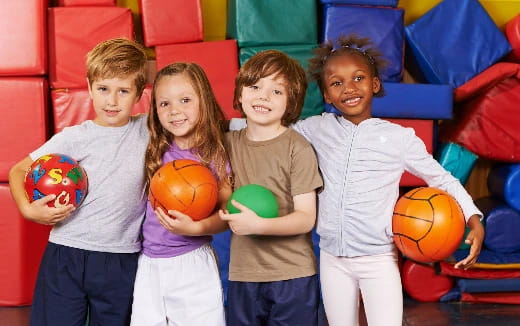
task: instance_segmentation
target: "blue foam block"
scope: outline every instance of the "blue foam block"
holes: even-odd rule
[[[458,286],[463,293],[482,293],[505,292],[515,292],[520,291],[520,278],[494,279],[468,279],[460,278],[456,280]]]
[[[504,200],[507,204],[515,209],[515,210],[520,211],[520,164],[501,164],[493,167],[488,176],[487,182],[488,188],[492,194]]]
[[[479,2],[475,0],[444,0],[413,23],[405,27],[406,39],[412,54],[424,77],[429,83],[438,84],[449,84],[456,88],[489,67],[511,51],[511,47],[506,38]]]
[[[421,119],[430,119],[434,120],[441,119],[451,119],[453,106],[453,87],[446,85],[416,84],[394,83],[384,83],[386,95],[380,98],[373,97],[372,112],[373,117],[388,118]],[[330,112],[339,113],[333,107],[327,104],[325,108],[325,112]]]
[[[520,251],[520,237],[517,236],[520,231],[520,213],[496,197],[489,196],[479,198],[474,202],[484,215],[485,221],[485,229],[484,246],[488,249],[498,253],[514,253]]]
[[[336,5],[328,4],[324,6],[323,15],[323,28],[322,41],[329,40],[335,42],[339,36],[354,33],[362,37],[368,37],[372,42],[384,56],[385,60],[389,62],[387,69],[380,74],[383,81],[392,82],[399,82],[402,80],[404,55],[404,28],[403,24],[404,10],[399,8],[364,6]]]

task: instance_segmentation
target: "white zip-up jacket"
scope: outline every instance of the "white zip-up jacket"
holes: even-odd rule
[[[333,113],[324,113],[297,122],[292,127],[304,136],[313,146],[316,152],[324,183],[323,191],[319,195],[319,209],[317,231],[320,236],[320,248],[332,255],[350,257],[381,254],[394,250],[392,235],[392,217],[394,207],[399,195],[399,183],[402,174],[407,171],[423,179],[429,186],[439,188],[448,192],[458,201],[464,213],[466,220],[474,214],[482,215],[463,186],[428,153],[422,140],[416,136],[414,130],[377,118],[368,119],[357,125]]]

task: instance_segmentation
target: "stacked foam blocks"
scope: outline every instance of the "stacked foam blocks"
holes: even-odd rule
[[[30,305],[36,272],[50,229],[26,221],[20,216],[9,194],[7,176],[9,168],[56,132],[93,117],[85,76],[85,55],[97,42],[114,37],[136,38],[145,45],[150,55],[151,81],[155,71],[174,61],[194,61],[204,68],[227,118],[240,116],[232,107],[234,79],[240,65],[256,52],[271,48],[282,50],[300,61],[305,68],[317,43],[353,32],[372,38],[391,64],[382,77],[388,96],[374,100],[374,115],[413,128],[439,162],[463,183],[471,183],[477,165],[483,160],[497,165],[497,173],[489,168],[479,182],[491,184],[486,189],[495,204],[481,204],[487,219],[486,250],[478,266],[498,278],[517,278],[518,245],[506,232],[516,228],[515,183],[511,181],[519,163],[517,119],[514,103],[518,103],[518,64],[520,60],[520,3],[515,1],[457,0],[304,0],[290,3],[273,0],[25,0],[0,3],[1,26],[0,83],[4,118],[1,123],[0,170],[0,202],[5,207],[0,226],[0,233],[5,240],[0,248],[0,305]],[[423,281],[409,281],[416,299],[426,301],[448,300],[461,279],[471,279],[448,271],[452,264],[444,263],[434,268],[405,261],[404,275]],[[306,98],[302,118],[334,109],[324,106],[317,84],[310,83]],[[216,235],[214,242],[220,261],[223,283],[226,287],[229,243],[229,232]],[[147,88],[134,113],[149,111],[150,87]],[[411,187],[423,185],[423,181],[405,173],[400,186]],[[421,284],[430,275],[437,291],[424,293]],[[514,300],[515,292],[502,298],[497,290],[492,300]],[[465,300],[466,288],[451,299]],[[495,253],[494,260],[489,258],[488,251]],[[468,249],[461,246],[460,257]],[[440,123],[439,137],[437,141],[437,127]]]
[[[444,0],[432,1],[428,9],[405,27],[407,68],[416,80],[431,84],[445,84],[453,87],[453,118],[442,121],[439,130],[440,147],[436,154],[440,163],[464,184],[469,183],[475,166],[484,161],[487,166],[480,180],[486,191],[473,195],[477,205],[483,211],[486,233],[483,249],[475,267],[466,271],[453,269],[453,262],[467,257],[469,247],[463,243],[454,254],[452,260],[431,266],[420,265],[414,262],[407,262],[402,270],[403,286],[411,296],[420,301],[450,301],[520,303],[520,245],[517,235],[520,230],[520,211],[517,202],[519,182],[515,182],[519,163],[520,134],[517,127],[520,122],[517,110],[520,97],[518,55],[520,4],[513,2],[504,2],[500,8],[505,10],[497,11],[491,1],[470,1]],[[504,21],[504,12],[511,16]]]

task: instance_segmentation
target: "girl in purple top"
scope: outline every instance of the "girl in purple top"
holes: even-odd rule
[[[229,181],[229,168],[220,121],[224,121],[224,115],[215,98],[205,73],[196,63],[174,63],[163,68],[158,72],[154,81],[148,124],[151,138],[146,151],[145,168],[148,183],[156,171],[165,163],[178,159],[191,159],[199,161],[211,169],[219,183],[219,200],[215,212],[209,217],[199,221],[193,221],[189,216],[174,210],[165,212],[159,207],[155,212],[148,201],[145,220],[143,226],[143,251],[139,258],[137,274],[135,283],[131,325],[225,325],[222,289],[215,254],[210,245],[211,235],[224,231],[229,226],[218,217],[217,209],[224,206],[232,191]]]

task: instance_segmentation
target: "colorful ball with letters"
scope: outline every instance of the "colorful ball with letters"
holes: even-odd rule
[[[80,206],[87,194],[88,188],[88,179],[85,171],[76,160],[66,155],[53,153],[42,156],[35,160],[25,174],[24,183],[26,194],[30,202],[32,202],[48,195],[54,194],[57,198],[47,204],[51,207],[62,207],[71,204],[75,207]]]
[[[397,202],[394,209],[392,223],[392,229],[394,242],[403,255],[415,261],[423,263],[430,263],[444,260],[452,254],[460,245],[464,234],[465,226],[465,221],[463,213],[458,203],[451,195],[444,191],[433,187],[420,187],[412,190],[402,196]]]
[[[153,208],[161,207],[167,213],[168,210],[175,210],[187,215],[196,221],[203,219],[211,215],[215,208],[218,198],[218,186],[217,181],[210,169],[206,167],[199,162],[188,159],[180,159],[169,162],[165,164],[157,170],[150,181],[149,200]]]
[[[233,199],[252,210],[259,216],[265,218],[271,218],[278,217],[278,204],[275,195],[267,188],[257,184],[248,184],[238,188],[233,192],[226,205],[228,212],[232,214],[241,212],[240,210],[234,206],[231,202]]]

